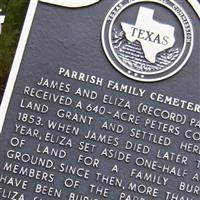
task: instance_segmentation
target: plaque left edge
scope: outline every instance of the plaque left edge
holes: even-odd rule
[[[0,109],[0,134],[1,134],[6,116],[8,108],[13,91],[17,77],[20,67],[23,56],[26,46],[29,35],[32,25],[36,10],[38,3],[39,0],[31,0],[29,4],[28,10],[26,15],[24,23],[20,37],[17,48],[14,58],[9,76],[4,94],[1,104]]]

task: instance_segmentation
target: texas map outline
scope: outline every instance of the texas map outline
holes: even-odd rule
[[[155,11],[152,9],[144,7],[140,7],[135,25],[133,25],[126,23],[122,22],[121,25],[126,37],[128,41],[132,42],[139,41],[143,50],[146,59],[152,63],[156,63],[156,56],[158,53],[170,48],[174,45],[175,41],[175,37],[174,35],[175,29],[173,26],[161,23],[153,19],[154,13]]]

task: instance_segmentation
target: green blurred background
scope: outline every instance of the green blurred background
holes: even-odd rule
[[[12,63],[19,37],[24,20],[29,2],[29,0],[0,0],[0,7],[2,10],[2,14],[6,15],[4,24],[2,26],[2,33],[0,36],[0,95],[1,97],[4,91],[7,79]]]

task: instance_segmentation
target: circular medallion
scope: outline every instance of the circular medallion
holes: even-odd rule
[[[145,0],[121,0],[112,7],[105,19],[102,30],[102,41],[104,50],[109,60],[114,67],[123,74],[135,80],[147,82],[159,81],[168,78],[178,72],[185,64],[189,58],[192,51],[193,43],[193,31],[191,23],[185,11],[175,2],[171,0],[153,0],[149,1]]]

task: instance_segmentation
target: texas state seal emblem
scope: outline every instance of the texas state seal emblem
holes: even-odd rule
[[[148,1],[144,0],[121,0],[113,6],[107,15],[104,22],[102,30],[102,42],[105,53],[111,63],[118,71],[132,79],[145,82],[159,81],[170,77],[180,71],[188,60],[192,51],[193,43],[193,29],[189,18],[183,8],[174,1],[172,0],[152,0]]]

